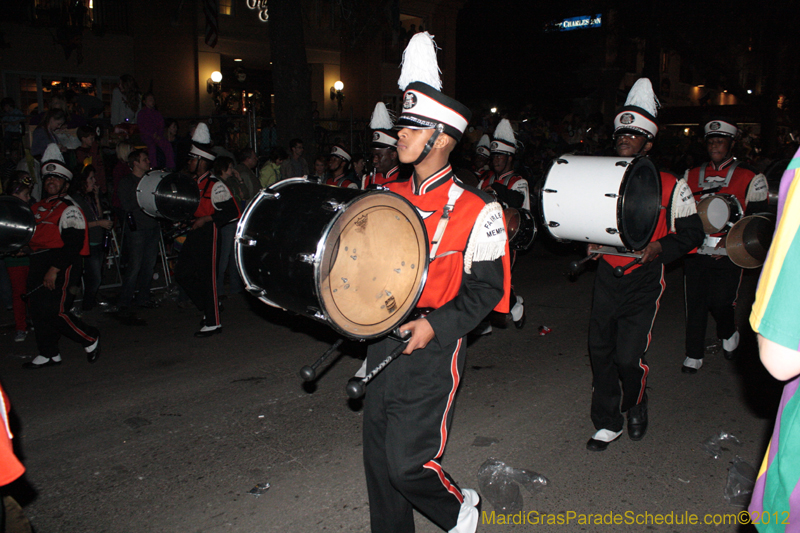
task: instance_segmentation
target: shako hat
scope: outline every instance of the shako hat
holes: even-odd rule
[[[383,102],[377,102],[371,118],[370,127],[373,131],[372,144],[372,148],[396,148],[397,140],[397,134],[394,129],[394,123],[391,115]]]
[[[477,154],[487,158],[491,156],[490,149],[490,139],[487,134],[483,134],[479,140],[476,146],[476,152]]]
[[[704,138],[707,139],[711,137],[726,137],[735,138],[738,134],[739,131],[737,126],[731,120],[724,118],[716,117],[707,122],[704,127]]]
[[[351,161],[351,156],[342,146],[338,145],[334,145],[331,151],[330,156],[334,156],[338,157],[348,163]]]
[[[49,176],[54,176],[69,181],[73,178],[73,174],[67,167],[60,149],[57,144],[51,142],[47,147],[42,156],[41,171],[43,179]]]
[[[403,110],[396,123],[394,128],[427,129],[436,129],[454,138],[458,143],[471,118],[471,112],[467,107],[442,93],[440,73],[436,56],[436,46],[431,35],[427,31],[416,33],[411,39],[403,54],[401,73],[398,83],[399,88],[404,91],[403,100]]]
[[[213,145],[208,127],[204,122],[199,122],[191,139],[192,143],[192,146],[189,152],[190,155],[199,157],[213,162],[216,158],[216,155],[213,151]]]
[[[647,78],[640,78],[633,86],[628,94],[625,104],[618,112],[614,121],[614,134],[625,133],[644,134],[650,139],[654,138],[659,130],[656,118],[660,104],[653,91],[651,81]]]
[[[507,119],[502,119],[498,124],[494,133],[494,139],[491,144],[491,152],[496,153],[515,154],[517,142],[513,129],[510,123]]]

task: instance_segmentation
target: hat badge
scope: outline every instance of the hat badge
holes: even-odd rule
[[[490,146],[491,148],[491,150],[496,150],[498,147],[499,149],[499,144],[497,141],[493,141]]]
[[[380,137],[380,136],[379,132],[375,131],[373,134],[373,141],[378,141]]]
[[[55,164],[49,163],[51,164],[46,165],[45,167],[45,171],[49,172],[57,170],[57,168]]]
[[[404,95],[403,109],[410,109],[414,107],[417,103],[417,97],[413,92],[409,91]]]
[[[629,113],[625,113],[621,115],[620,119],[620,123],[624,125],[628,125],[632,124],[635,120],[635,118],[633,114]]]
[[[720,129],[721,128],[721,124],[719,122],[715,121],[709,124],[709,130],[716,131]]]

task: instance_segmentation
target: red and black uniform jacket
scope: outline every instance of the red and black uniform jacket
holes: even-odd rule
[[[483,174],[479,183],[479,189],[486,191],[494,191],[497,195],[498,199],[509,207],[518,208],[530,209],[529,189],[527,181],[521,176],[511,170],[497,177],[493,170]]]
[[[349,173],[346,173],[341,176],[337,177],[332,176],[327,178],[324,182],[324,184],[329,185],[345,188],[349,188],[358,189],[359,185],[353,175]]]
[[[214,223],[217,227],[222,227],[236,220],[242,215],[238,204],[225,183],[214,176],[209,172],[207,172],[196,179],[201,197],[200,202],[194,215],[196,219],[206,216],[211,216]]]
[[[47,254],[45,263],[62,271],[79,260],[81,256],[89,256],[89,244],[87,224],[84,214],[71,198],[65,194],[45,199],[34,204],[32,208],[36,221],[36,226],[34,234],[29,244],[34,253]]]
[[[363,185],[362,189],[366,190],[367,187],[371,185],[384,185],[389,182],[397,180],[400,177],[399,164],[387,172],[385,176],[381,173],[377,172],[373,175],[366,175],[363,180]]]
[[[651,264],[667,264],[681,257],[695,248],[701,245],[705,237],[702,222],[696,212],[696,206],[690,188],[683,179],[679,179],[669,172],[660,172],[661,182],[661,208],[656,228],[650,242],[659,241],[662,247],[662,252]],[[630,257],[611,255],[603,255],[602,259],[607,262],[613,267],[624,266],[632,262]],[[624,271],[626,275],[644,265],[638,264]]]
[[[417,307],[434,309],[427,316],[441,347],[447,346],[473,330],[491,310],[507,313],[511,279],[508,243],[501,206],[489,195],[456,180],[451,167],[448,165],[426,179],[418,188],[415,179],[390,182],[386,187],[409,200],[417,209],[425,223],[430,246],[445,208],[456,189],[462,189],[460,196],[456,199],[447,225],[438,247],[435,258],[430,262],[427,279]]]
[[[757,174],[751,169],[734,158],[730,158],[718,166],[710,162],[686,171],[685,178],[697,201],[711,194],[724,194],[735,195],[742,207],[745,215],[766,211],[768,207],[768,184],[766,178],[763,174]],[[713,235],[718,236],[724,235],[724,231]]]

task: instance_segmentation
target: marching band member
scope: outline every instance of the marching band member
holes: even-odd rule
[[[194,216],[194,221],[181,250],[176,268],[176,281],[185,291],[194,305],[204,313],[201,329],[194,333],[195,337],[209,337],[222,331],[218,298],[217,273],[219,254],[219,229],[239,218],[240,214],[239,208],[228,187],[211,173],[211,165],[216,158],[207,125],[201,122],[197,127],[193,136],[188,167],[197,183],[201,199]]]
[[[742,274],[742,269],[735,265],[727,256],[699,254],[689,254],[684,261],[685,276],[686,320],[685,358],[682,367],[682,373],[695,374],[703,365],[704,345],[709,310],[715,319],[717,337],[722,340],[724,358],[731,360],[735,358],[740,336],[735,324],[735,306]],[[685,177],[695,197],[704,198],[710,194],[727,194],[735,196],[747,215],[767,210],[768,185],[764,174],[758,174],[735,159],[732,154],[738,132],[736,125],[728,120],[717,118],[705,123],[704,132],[710,161],[687,171]],[[710,235],[720,238],[717,248],[725,250],[726,232]]]
[[[491,143],[491,171],[483,176],[479,184],[479,188],[492,192],[497,195],[498,199],[509,207],[530,209],[529,187],[527,181],[521,176],[514,172],[513,165],[517,144],[516,137],[510,123],[507,119],[502,119],[496,128],[494,134],[494,139]]]
[[[397,149],[397,133],[393,130],[394,124],[384,102],[377,102],[371,118],[370,127],[373,131],[373,138],[371,147],[374,175],[366,175],[361,189],[366,189],[370,184],[381,185],[400,178],[400,171]]]
[[[475,152],[473,158],[473,165],[472,169],[479,181],[484,179],[486,173],[491,171],[489,163],[491,155],[490,146],[490,139],[487,134],[483,134],[476,145]]]
[[[32,206],[36,222],[35,232],[29,244],[32,250],[27,286],[29,297],[28,305],[33,322],[39,355],[23,366],[29,369],[36,369],[60,364],[62,360],[59,351],[58,342],[61,334],[82,345],[86,351],[88,363],[94,363],[100,355],[100,334],[97,328],[87,325],[71,312],[74,295],[70,288],[79,285],[81,274],[81,256],[89,256],[88,230],[84,214],[66,192],[73,173],[66,168],[58,144],[49,144],[42,157],[43,199]]]
[[[359,185],[358,181],[352,172],[347,172],[352,158],[345,148],[340,145],[334,145],[331,151],[328,163],[329,175],[324,184],[347,188],[359,189]]]
[[[416,33],[405,50],[399,84],[403,91],[403,112],[397,120],[398,135],[397,150],[401,162],[414,165],[413,179],[388,183],[389,189],[410,201],[425,218],[432,258],[419,304],[420,317],[399,327],[412,334],[404,354],[387,367],[368,385],[364,409],[364,455],[372,528],[375,533],[414,532],[413,509],[417,509],[444,530],[459,533],[474,532],[478,523],[478,493],[470,489],[460,489],[440,465],[452,419],[453,400],[465,366],[466,336],[493,307],[504,312],[510,282],[507,243],[502,208],[493,198],[456,180],[447,158],[468,125],[470,109],[441,93],[435,46],[429,33]],[[399,342],[388,338],[370,346],[367,355],[368,366],[373,369]]]
[[[514,171],[513,166],[517,144],[516,137],[510,123],[507,119],[502,119],[496,128],[494,134],[494,139],[490,145],[491,162],[492,170],[485,173],[479,184],[480,189],[495,195],[504,207],[521,208],[529,210],[530,204],[528,182]],[[517,328],[521,329],[525,323],[524,300],[512,288],[509,306],[512,320]],[[483,335],[491,333],[493,327],[489,324],[479,332]],[[516,256],[515,250],[512,254],[511,264],[513,268]]]
[[[664,265],[679,258],[703,242],[703,229],[689,188],[685,181],[667,172],[661,172],[662,206],[655,231],[649,244],[642,250],[641,264],[629,268],[622,277],[614,277],[614,267],[627,265],[631,260],[628,256],[603,255],[596,273],[589,331],[589,344],[593,382],[591,418],[597,431],[586,444],[589,451],[602,451],[622,434],[624,423],[623,412],[627,412],[629,437],[635,441],[643,439],[648,426],[648,419],[646,387],[649,369],[644,357],[651,341],[651,331],[665,285]],[[632,87],[625,105],[616,115],[614,134],[616,153],[623,157],[646,155],[652,148],[658,129],[656,118],[657,102],[649,80],[643,77]],[[589,244],[589,253],[598,246]]]

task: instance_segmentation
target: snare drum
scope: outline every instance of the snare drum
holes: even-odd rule
[[[200,193],[196,182],[186,175],[158,170],[154,170],[145,174],[138,183],[136,191],[137,201],[142,210],[151,217],[168,219],[177,222],[191,219],[199,206],[200,200]]]
[[[548,171],[540,196],[543,224],[555,239],[599,244],[634,250],[643,249],[649,242],[656,228],[661,206],[661,182],[659,172],[648,158],[582,156],[568,154],[556,159]]]
[[[527,250],[532,244],[535,238],[537,230],[535,221],[532,213],[528,210],[520,208],[509,208],[504,211],[510,249],[520,251]]]
[[[403,321],[413,310],[422,292],[428,269],[428,240],[425,226],[416,209],[404,198],[388,191],[363,191],[316,184],[301,177],[281,181],[262,191],[249,203],[238,224],[234,246],[237,266],[247,290],[269,305],[283,308],[326,323],[342,335],[358,339],[374,338],[386,334]]]
[[[702,199],[697,206],[697,212],[702,221],[705,233],[710,235],[722,232],[726,232],[737,222],[743,217],[743,210],[741,205],[736,196],[728,194],[715,194]]]
[[[36,221],[32,209],[22,200],[12,195],[2,195],[0,199],[0,253],[4,254],[17,252],[30,241],[35,231]]]

